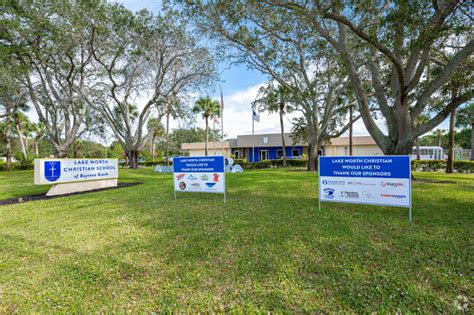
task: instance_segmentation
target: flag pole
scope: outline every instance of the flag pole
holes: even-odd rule
[[[223,98],[222,87],[220,87],[221,97],[221,139],[222,155],[225,156],[224,151],[224,141],[223,137],[224,125],[224,117],[223,113],[224,109],[224,103]]]
[[[215,157],[216,153],[216,142],[214,138],[213,145],[213,154]],[[213,133],[215,136],[215,118],[213,118]]]

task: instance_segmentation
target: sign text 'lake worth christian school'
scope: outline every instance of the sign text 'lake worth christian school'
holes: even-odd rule
[[[210,156],[206,157],[174,157],[173,159],[174,191],[177,192],[196,192],[219,193],[225,193],[225,161],[223,156]]]
[[[117,187],[118,179],[118,159],[35,159],[34,164],[34,183],[37,185],[53,185],[46,194],[46,196],[60,195],[106,188],[113,187]]]
[[[44,184],[54,184],[97,180],[118,178],[118,163],[117,159],[35,159],[34,163],[35,171],[35,179],[34,183],[39,185]]]
[[[411,175],[410,160],[409,156],[321,156],[319,160],[319,201],[334,202],[355,203],[387,206],[410,207],[410,222],[411,220]]]

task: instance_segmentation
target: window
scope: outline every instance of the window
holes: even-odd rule
[[[240,158],[239,155],[239,151],[234,151],[234,153],[235,159],[239,159]]]
[[[300,156],[300,150],[298,149],[293,149],[292,152],[292,156]]]
[[[279,158],[283,157],[283,150],[282,149],[278,149],[276,152],[277,158]]]

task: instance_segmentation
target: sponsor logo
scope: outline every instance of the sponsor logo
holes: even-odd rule
[[[358,192],[350,191],[341,191],[341,193],[340,195],[342,198],[357,199],[359,198],[359,194]]]
[[[203,181],[205,181],[209,180],[209,177],[207,175],[203,175],[199,178]]]
[[[335,190],[331,188],[326,188],[322,191],[324,191],[324,197],[328,199],[334,199],[335,195],[334,196]]]
[[[189,180],[197,180],[198,178],[191,174],[187,177]]]
[[[339,180],[323,180],[322,183],[324,185],[345,185],[345,181]]]
[[[213,182],[208,182],[207,181],[206,186],[211,189],[212,188],[217,184]]]
[[[402,183],[398,182],[381,182],[380,185],[382,187],[387,187],[385,186],[394,187],[401,187],[406,186]]]
[[[375,183],[371,183],[356,181],[350,181],[346,183],[348,184],[346,185],[361,186],[373,186],[377,185]]]
[[[198,183],[192,183],[191,186],[193,188],[200,188],[200,184]]]
[[[179,187],[181,190],[185,190],[186,188],[186,184],[184,182],[180,182],[179,185]]]
[[[176,179],[179,180],[183,179],[186,175],[187,174],[180,174],[176,176]]]
[[[376,197],[374,193],[370,191],[364,191],[362,194],[363,198],[366,200],[372,199],[376,199]]]
[[[213,174],[213,180],[216,184],[219,180],[219,174]]]
[[[381,194],[381,197],[391,198],[402,199],[408,198],[407,197],[406,195],[388,194]]]
[[[61,162],[59,161],[45,161],[44,164],[44,176],[47,181],[53,182],[59,179],[61,175]]]

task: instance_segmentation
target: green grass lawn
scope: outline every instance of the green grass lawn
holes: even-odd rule
[[[360,312],[385,311],[455,312],[457,296],[472,298],[474,294],[473,273],[474,175],[415,174],[418,179],[454,180],[452,184],[417,182],[413,183],[413,224],[408,224],[408,209],[327,203],[320,212],[317,208],[317,174],[279,170],[248,171],[242,174],[229,174],[227,178],[228,201],[225,205],[221,194],[180,194],[174,202],[171,174],[155,174],[148,168],[136,171],[121,170],[121,181],[143,181],[144,185],[0,207],[0,313],[15,311],[71,312],[130,311],[266,311],[303,312],[353,311]],[[45,192],[49,187],[33,185],[32,171],[20,171],[12,173],[0,172],[0,199]],[[473,312],[472,299],[468,307]]]

